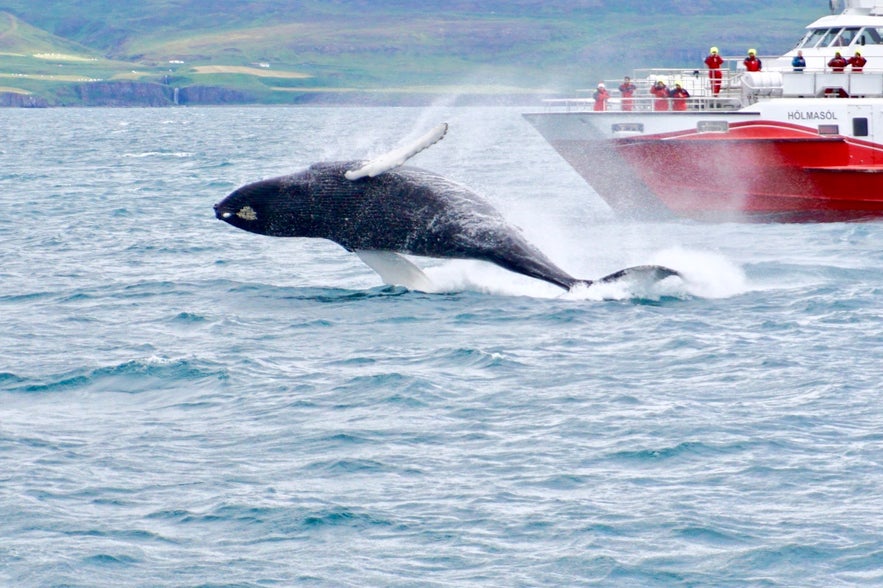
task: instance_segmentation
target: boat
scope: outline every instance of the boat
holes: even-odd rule
[[[594,110],[595,100],[589,97],[548,99],[542,107],[522,115],[619,215],[635,218],[681,217],[710,222],[832,222],[883,219],[883,0],[831,0],[832,12],[811,23],[793,49],[781,56],[762,56],[762,71],[745,71],[742,56],[724,58],[717,93],[706,68],[636,70],[631,77],[637,89],[632,99],[618,98],[619,79],[603,81],[612,91],[605,110]],[[690,94],[684,110],[660,110],[649,90],[658,79],[670,87],[679,82]],[[829,67],[836,51],[848,58],[858,52],[868,60],[864,69]],[[796,72],[791,59],[800,51],[807,64]]]

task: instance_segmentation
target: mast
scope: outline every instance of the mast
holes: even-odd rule
[[[832,14],[842,13],[840,14],[883,16],[883,0],[829,0],[829,8]]]

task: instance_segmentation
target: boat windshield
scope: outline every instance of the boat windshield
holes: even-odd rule
[[[833,40],[837,37],[840,30],[839,28],[833,28],[828,30],[817,47],[826,47],[830,45]]]
[[[862,45],[874,45],[883,43],[883,27],[878,28],[868,27],[861,30],[861,33],[859,34],[857,44]]]
[[[828,35],[829,29],[825,28],[823,29],[813,29],[806,35],[803,42],[798,46],[805,48],[813,48],[818,44],[819,40]],[[840,29],[834,29],[835,33]]]
[[[853,28],[845,28],[838,37],[834,40],[833,45],[836,46],[849,46],[856,37],[860,29],[857,27]]]

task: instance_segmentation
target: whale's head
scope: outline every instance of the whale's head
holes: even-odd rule
[[[215,214],[217,218],[240,229],[263,235],[287,237],[310,236],[310,208],[309,184],[296,175],[256,182],[239,188],[214,206]]]

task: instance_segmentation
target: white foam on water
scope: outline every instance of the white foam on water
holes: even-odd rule
[[[715,252],[691,250],[679,247],[674,247],[660,251],[653,256],[651,262],[677,270],[683,275],[685,291],[688,295],[703,298],[727,298],[740,295],[754,289],[747,278],[742,268],[724,256]]]
[[[576,301],[627,300],[637,299],[656,300],[667,298],[700,298],[717,299],[733,297],[747,292],[765,288],[749,281],[741,267],[721,254],[705,251],[697,251],[676,247],[662,250],[650,256],[646,263],[662,265],[678,271],[681,275],[657,280],[643,274],[607,283],[597,282],[587,286],[578,285],[568,292],[543,281],[514,273],[485,262],[466,260],[449,260],[423,269],[440,292],[476,291],[488,294],[542,298],[557,298]]]
[[[506,270],[487,262],[472,260],[450,260],[433,267],[424,268],[424,271],[441,292],[475,291],[493,295],[534,297],[539,298],[557,298],[565,291],[555,285]]]

